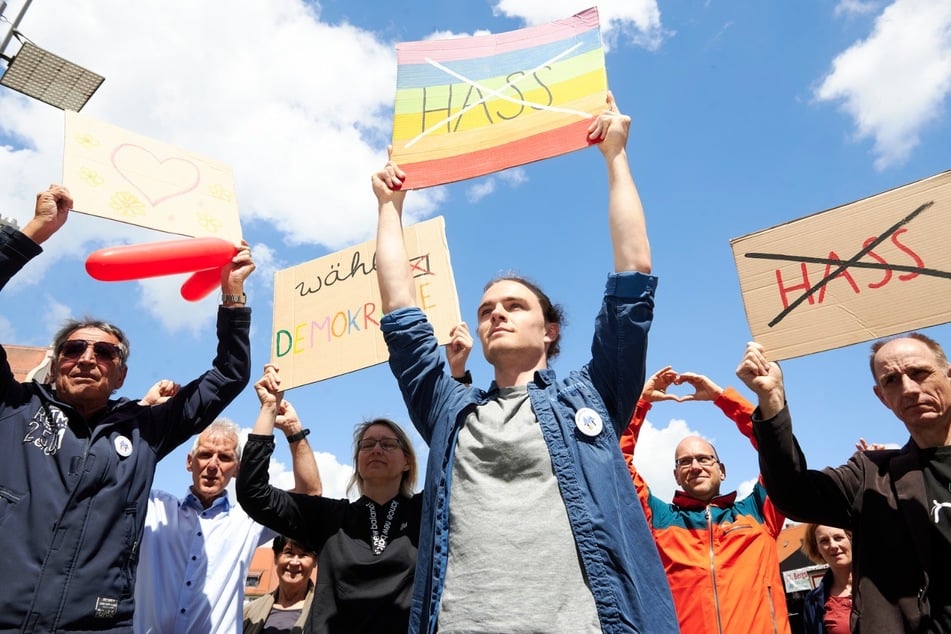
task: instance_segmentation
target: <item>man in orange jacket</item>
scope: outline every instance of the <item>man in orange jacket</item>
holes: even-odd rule
[[[720,487],[726,476],[726,468],[709,442],[698,436],[685,437],[675,449],[674,476],[682,490],[677,491],[672,502],[666,502],[653,495],[635,468],[633,458],[636,441],[647,412],[655,401],[712,401],[757,448],[752,433],[751,415],[755,407],[731,388],[725,390],[705,376],[693,373],[678,373],[666,366],[648,379],[629,425],[621,438],[621,448],[657,545],[671,588],[681,630],[686,634],[725,633],[790,633],[784,589],[780,575],[776,539],[786,519],[771,503],[760,480],[750,496],[737,501],[735,492],[721,496]],[[687,384],[694,388],[694,394],[678,396],[665,392],[669,386]]]

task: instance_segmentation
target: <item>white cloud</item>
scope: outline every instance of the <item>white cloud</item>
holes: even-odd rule
[[[698,433],[690,429],[683,419],[671,419],[665,428],[657,428],[648,420],[644,422],[635,448],[634,461],[636,468],[655,496],[666,501],[670,501],[677,487],[673,474],[673,463],[676,446],[684,437]]]
[[[919,142],[920,132],[939,118],[951,87],[951,3],[928,0],[897,0],[883,11],[877,19],[870,37],[856,43],[836,57],[829,72],[813,94],[820,101],[835,101],[854,120],[856,138],[872,139],[876,168],[880,170],[903,163]]]
[[[354,470],[351,465],[340,463],[335,455],[325,452],[314,452],[320,474],[324,497],[339,499],[347,498],[356,499],[358,495],[355,488],[352,496],[347,496],[347,486]],[[269,471],[271,484],[276,487],[287,490],[293,488],[294,484],[292,466],[272,459]]]
[[[861,16],[870,14],[876,12],[882,4],[882,2],[873,0],[841,0],[837,5],[834,11],[835,16]]]
[[[741,499],[751,494],[754,487],[758,480],[757,477],[753,479],[747,480],[740,483],[736,488],[737,495],[737,499]]]
[[[466,189],[466,198],[471,203],[475,203],[492,194],[496,188],[496,179],[491,176],[486,176],[476,181]]]
[[[369,175],[383,164],[390,131],[396,67],[394,45],[352,25],[323,23],[315,6],[300,0],[274,0],[269,3],[177,0],[132,2],[103,0],[81,12],[67,0],[33,3],[19,28],[37,44],[107,77],[82,114],[223,162],[232,166],[243,223],[261,219],[277,229],[289,245],[317,244],[333,251],[371,238],[376,226],[376,202],[369,186]],[[0,145],[0,210],[23,223],[31,217],[35,192],[61,177],[48,166],[61,164],[63,141],[63,112],[9,90],[0,91],[0,138],[15,139],[20,149]],[[121,224],[71,214],[69,239],[55,235],[38,264],[15,278],[19,284],[37,280],[59,258],[81,258],[97,247],[134,242],[141,231]],[[438,189],[418,191],[407,199],[406,224],[431,215],[446,194]],[[167,283],[141,283],[141,305],[156,306],[172,291]],[[197,327],[191,315],[156,312],[168,328]],[[328,90],[326,86],[346,86],[346,90]],[[16,1],[7,10],[19,11]]]
[[[473,37],[478,36],[491,35],[491,31],[480,29],[470,33],[459,33],[446,30],[434,31],[425,38],[427,40],[435,40],[450,39],[464,37]]]
[[[665,30],[661,23],[660,11],[656,0],[603,0],[597,4],[600,21],[602,36],[606,46],[626,41],[649,50],[656,50],[671,33]],[[492,9],[495,13],[524,20],[529,25],[543,24],[573,15],[592,6],[591,0],[498,0]]]

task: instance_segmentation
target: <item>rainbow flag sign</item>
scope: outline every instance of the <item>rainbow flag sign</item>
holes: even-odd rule
[[[587,127],[605,107],[607,81],[597,8],[591,8],[569,18],[542,25],[495,35],[403,43],[397,45],[398,67],[392,142],[394,160],[406,172],[405,189],[417,189],[479,176],[587,147]]]

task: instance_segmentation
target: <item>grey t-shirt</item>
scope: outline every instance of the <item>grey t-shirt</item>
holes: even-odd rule
[[[463,632],[558,633],[600,632],[600,626],[592,592],[587,585],[547,447],[525,386],[500,389],[497,397],[479,407],[467,419],[457,439],[450,492],[449,551],[446,577],[438,618],[440,634]]]

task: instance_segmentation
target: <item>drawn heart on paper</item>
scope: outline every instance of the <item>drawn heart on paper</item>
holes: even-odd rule
[[[154,207],[169,199],[186,194],[196,189],[200,181],[200,172],[198,166],[188,159],[177,157],[160,159],[148,149],[134,144],[121,144],[114,149],[111,156],[111,161],[118,174],[140,193]]]

